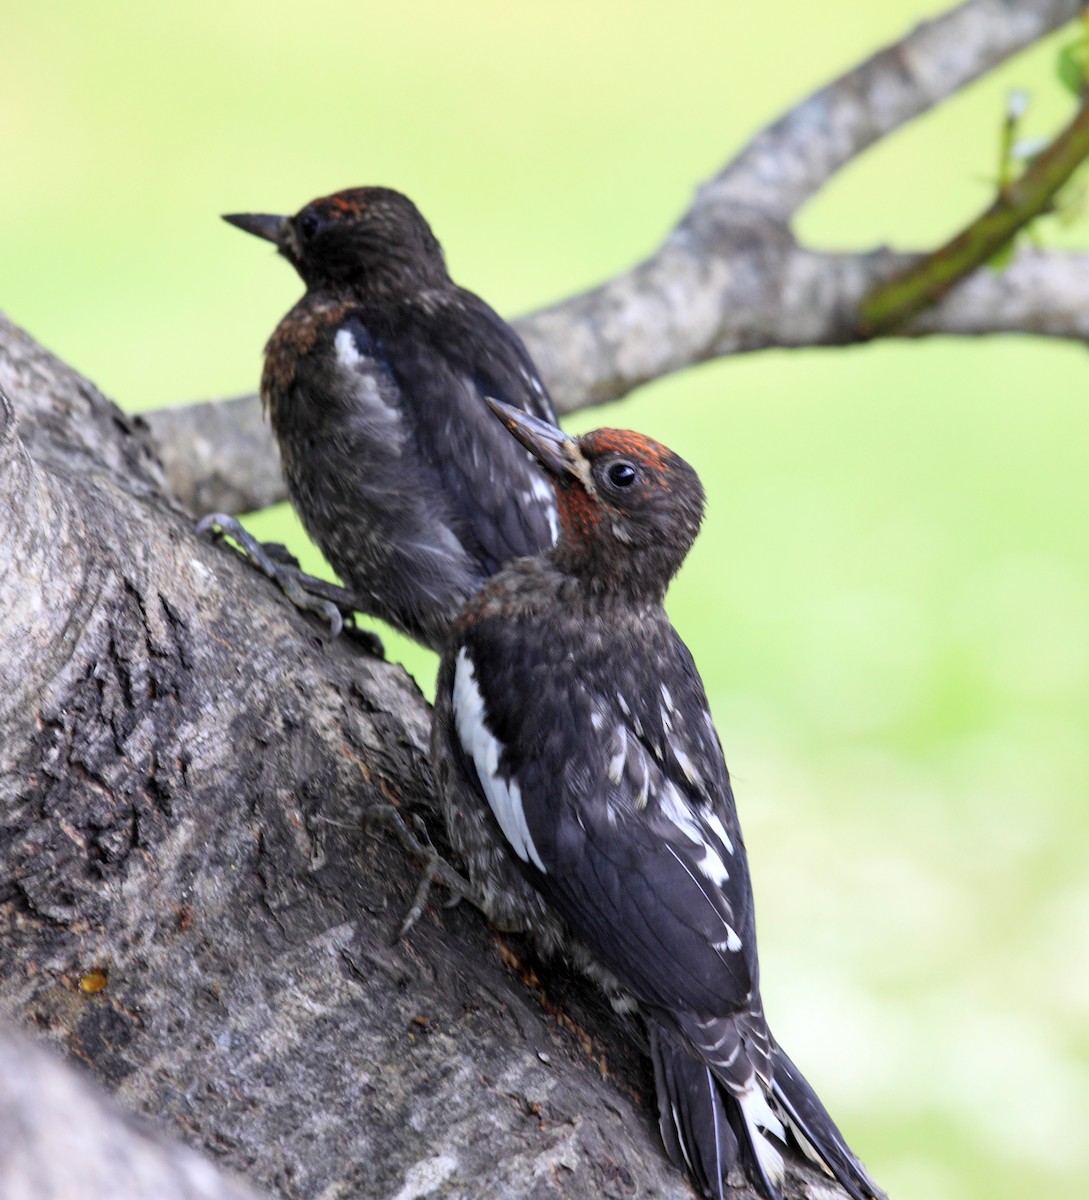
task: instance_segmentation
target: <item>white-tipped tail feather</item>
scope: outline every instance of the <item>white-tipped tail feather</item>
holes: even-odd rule
[[[785,1151],[791,1146],[837,1181],[853,1200],[883,1200],[884,1195],[859,1162],[811,1087],[784,1052],[772,1042],[761,1020],[754,1024],[750,1013],[740,1026],[730,1017],[711,1022],[691,1022],[685,1034],[646,1015],[660,1109],[660,1126],[667,1151],[678,1165],[686,1165],[709,1198],[723,1200],[725,1179],[740,1155],[760,1179],[768,1200],[780,1200],[786,1172]]]
[[[782,1184],[785,1172],[783,1157],[780,1151],[771,1139],[776,1137],[781,1145],[786,1145],[787,1137],[784,1125],[771,1109],[762,1083],[753,1074],[746,1089],[736,1097],[745,1126],[749,1142],[761,1174],[773,1188],[778,1189]]]

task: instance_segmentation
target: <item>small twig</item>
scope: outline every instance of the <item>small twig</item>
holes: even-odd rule
[[[920,312],[941,300],[954,285],[988,261],[1031,221],[1049,208],[1055,195],[1089,155],[1089,104],[1083,104],[1070,124],[1031,164],[1020,177],[1002,188],[991,206],[953,239],[898,276],[876,287],[859,306],[859,330],[863,337],[876,337],[898,328]]]

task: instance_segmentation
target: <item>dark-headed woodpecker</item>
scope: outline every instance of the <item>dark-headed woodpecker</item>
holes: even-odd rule
[[[503,927],[529,929],[546,951],[562,950],[616,994],[634,999],[647,1026],[664,1145],[710,1197],[723,1198],[727,1174],[738,1160],[771,1200],[780,1197],[788,1145],[821,1167],[855,1200],[882,1196],[808,1083],[771,1036],[761,1002],[751,882],[730,781],[699,673],[662,607],[666,590],[697,535],[705,505],[701,483],[690,465],[661,445],[635,433],[603,429],[575,438],[508,405],[492,404],[513,436],[536,457],[555,485],[561,533],[553,550],[509,564],[472,596],[452,628],[440,668],[432,740],[433,763],[449,832],[488,914]]]
[[[451,281],[439,242],[414,204],[398,191],[364,186],[314,200],[292,217],[241,213],[225,217],[231,224],[273,243],[304,280],[306,293],[281,321],[268,343],[261,392],[279,445],[290,496],[303,524],[351,593],[352,606],[382,619],[437,650],[455,614],[469,595],[505,561],[549,547],[556,534],[555,500],[540,467],[502,429],[484,403],[485,394],[545,419],[555,420],[552,402],[521,339],[482,299]],[[328,603],[299,590],[297,573],[271,561],[251,539],[241,537],[258,563],[300,604],[340,621]],[[201,522],[240,535],[238,523],[217,513]]]

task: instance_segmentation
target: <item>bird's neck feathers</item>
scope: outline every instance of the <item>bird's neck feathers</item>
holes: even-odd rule
[[[560,503],[560,538],[550,553],[553,564],[565,575],[575,577],[590,604],[605,607],[616,604],[661,605],[675,571],[671,554],[662,552],[664,547],[652,545],[635,545],[625,539],[626,530],[619,521],[609,521],[609,514],[578,490],[573,490],[574,502]]]
[[[453,284],[444,270],[436,270],[430,265],[423,267],[417,262],[389,257],[380,263],[342,275],[324,275],[304,280],[307,284],[307,297],[311,302],[325,303],[347,302],[368,307],[387,307],[408,302],[418,302],[424,297],[452,288]]]
[[[417,257],[386,252],[381,261],[368,266],[354,281],[357,288],[364,296],[387,298],[415,298],[426,292],[443,290],[454,286],[441,258],[424,260]]]
[[[589,603],[599,607],[616,605],[661,606],[670,581],[680,564],[673,549],[660,543],[636,541],[623,521],[599,503],[579,485],[558,489],[561,536],[551,552],[551,560],[562,573],[577,579]]]

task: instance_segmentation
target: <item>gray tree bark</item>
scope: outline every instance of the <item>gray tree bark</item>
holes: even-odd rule
[[[661,1156],[651,1112],[652,1089],[636,1031],[615,1019],[591,989],[558,973],[543,990],[520,976],[521,944],[490,932],[475,910],[431,907],[407,940],[391,944],[419,873],[400,848],[364,830],[368,806],[393,803],[437,829],[426,756],[428,710],[412,680],[344,637],[332,642],[232,553],[200,542],[164,483],[150,436],[91,387],[4,320],[0,325],[0,382],[16,403],[0,408],[0,631],[4,686],[0,707],[0,1012],[87,1067],[121,1102],[280,1197],[336,1197],[568,1195],[684,1196],[688,1186]],[[43,1158],[38,1194],[47,1196],[55,1163]],[[23,1092],[34,1087],[29,1066],[18,1079]]]
[[[203,1156],[156,1132],[148,1124],[120,1111],[101,1091],[50,1055],[5,1027],[0,1029],[0,1196],[13,1200],[99,1196],[119,1200],[257,1200],[257,1194],[241,1182],[215,1167]]]

